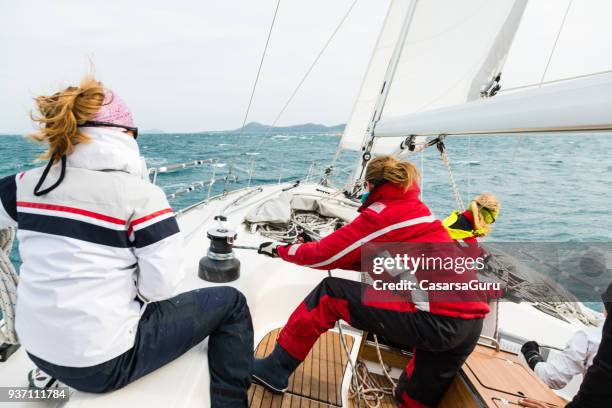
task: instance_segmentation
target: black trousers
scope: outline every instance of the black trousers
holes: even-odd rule
[[[587,371],[580,388],[577,394],[574,398],[567,406],[567,408],[600,408],[612,406],[612,314],[608,314],[603,327],[602,339],[597,353],[594,359],[593,364]]]
[[[376,334],[404,347],[413,349],[414,355],[400,379],[396,393],[396,398],[400,407],[420,408],[425,407],[435,407],[443,396],[467,358],[474,349],[482,329],[483,319],[468,320],[442,316],[420,311],[412,312],[398,311],[362,304],[362,291],[366,285],[353,281],[337,278],[325,278],[306,298],[302,304],[295,310],[279,335],[278,342],[285,350],[298,359],[303,359],[321,334],[333,327],[338,320],[343,319],[355,328]]]
[[[81,368],[58,366],[30,354],[30,358],[41,370],[71,387],[85,392],[102,393],[119,389],[174,360],[209,336],[208,356],[211,378],[211,406],[215,408],[244,407],[248,405],[247,395],[253,363],[253,331],[250,313],[244,296],[232,287],[217,287],[196,290],[184,293],[168,300],[149,304],[140,320],[134,347],[116,358],[95,366]]]

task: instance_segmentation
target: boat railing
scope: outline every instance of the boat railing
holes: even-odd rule
[[[213,169],[217,166],[218,159],[214,158],[212,159],[203,159],[190,161],[181,163],[173,164],[162,166],[149,168],[148,173],[149,173],[149,177],[152,183],[156,185],[158,174],[163,173],[169,173],[179,171],[190,168],[206,166],[207,165],[212,165]]]
[[[306,177],[284,177],[287,169],[283,161],[278,164],[272,164],[268,163],[264,166],[258,166],[257,160],[251,160],[247,168],[243,165],[233,165],[229,166],[225,163],[220,163],[218,158],[207,158],[149,168],[148,172],[150,181],[154,184],[158,184],[158,176],[161,174],[172,173],[195,168],[209,168],[211,173],[210,178],[202,180],[198,180],[182,186],[171,192],[166,192],[167,198],[172,199],[205,189],[207,190],[205,201],[210,200],[212,192],[213,185],[223,183],[223,194],[227,193],[236,189],[229,187],[236,184],[237,189],[244,187],[244,185],[238,186],[238,183],[246,179],[246,187],[250,188],[256,172],[264,167],[270,178],[269,170],[272,170],[277,184],[298,180],[306,182],[315,181],[315,178],[322,172],[323,168],[321,164],[315,161],[310,163]],[[220,169],[228,168],[224,173],[219,174]]]
[[[212,171],[210,179],[206,180],[195,181],[188,185],[179,188],[171,193],[166,193],[168,199],[173,199],[208,187],[207,194],[207,200],[209,199],[212,191],[212,188],[216,181],[217,169],[219,167],[224,167],[225,164],[220,165],[217,158],[211,158],[209,159],[201,159],[180,163],[172,164],[156,167],[149,168],[148,172],[150,181],[154,184],[157,184],[157,179],[159,174],[176,172],[192,168],[210,166]]]

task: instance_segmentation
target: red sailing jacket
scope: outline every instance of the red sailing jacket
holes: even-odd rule
[[[363,245],[370,242],[387,243],[419,242],[428,243],[435,242],[452,243],[453,241],[440,221],[434,218],[425,204],[418,198],[420,190],[417,184],[406,191],[400,186],[394,183],[387,182],[374,189],[363,206],[359,209],[360,215],[352,222],[317,242],[311,242],[278,247],[278,254],[285,261],[317,269],[340,269],[361,271],[361,250]],[[483,317],[490,311],[486,301],[459,301],[435,302],[435,296],[430,296],[426,305],[403,301],[387,302],[381,307],[410,312],[418,309],[441,315],[467,319]]]

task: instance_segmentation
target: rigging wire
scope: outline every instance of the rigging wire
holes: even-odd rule
[[[546,85],[562,82],[578,79],[587,78],[596,76],[604,74],[612,73],[612,69],[607,69],[609,70],[600,71],[592,73],[584,74],[562,78],[549,81],[542,82],[537,84],[528,84],[514,87],[510,88],[504,88],[499,91],[500,94],[523,89],[532,88],[537,86]]]
[[[424,167],[424,148],[420,153],[420,169],[421,181],[420,196],[421,201],[424,201],[425,182]]]
[[[562,78],[549,81],[544,81],[545,78],[548,71],[557,47],[559,39],[567,19],[573,0],[569,0],[568,4],[554,42],[547,60],[547,63],[538,83],[532,83],[508,88],[504,88],[499,91],[499,93],[503,93],[535,87],[540,87],[543,85],[547,85],[571,80],[584,78],[612,72],[612,69],[598,72],[579,75]]]
[[[309,76],[340,29],[351,13],[358,1],[359,0],[354,0],[335,28],[332,33],[311,64],[277,115],[271,125],[269,125],[266,132],[256,147],[254,152],[259,152],[262,145],[270,134],[272,130],[293,100],[304,83]]]
[[[564,26],[570,9],[573,2],[573,0],[569,0],[568,5],[566,9],[560,26],[552,48],[548,58],[546,66],[540,80],[540,86],[541,86],[547,73],[554,54],[557,46],[558,41],[562,32]]]
[[[538,86],[540,87],[544,85],[559,82],[566,80],[575,79],[605,73],[606,71],[593,74],[583,75],[570,78],[563,79],[544,82],[545,77],[547,73],[556,50],[557,45],[571,7],[574,0],[569,0],[568,5],[566,9],[550,53],[544,70],[540,79]],[[516,158],[517,152],[524,142],[525,138],[524,134],[519,135],[519,140],[514,150],[510,163],[513,164]],[[516,90],[528,88],[535,85],[527,85],[512,88],[505,90],[505,92],[513,90]]]
[[[471,151],[471,135],[467,135],[468,140],[467,147],[468,147],[467,158],[467,197],[468,203],[471,199],[471,156],[472,158]]]
[[[240,142],[243,136],[244,130],[250,111],[258,83],[262,70],[263,65],[268,48],[272,32],[276,21],[281,0],[277,0],[277,2],[272,21],[269,28],[263,52],[259,64],[255,80],[251,92],[249,100],[238,137],[234,145],[235,153],[229,168],[229,173],[231,174],[234,165],[239,155]]]

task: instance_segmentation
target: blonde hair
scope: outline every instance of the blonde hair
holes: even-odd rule
[[[71,154],[78,143],[89,141],[89,137],[78,130],[78,126],[91,119],[101,108],[105,97],[103,85],[91,77],[85,77],[78,87],[72,86],[50,96],[40,96],[35,98],[39,115],[30,114],[32,121],[39,123],[39,130],[28,136],[34,140],[48,145],[47,151],[40,155],[40,159],[50,159],[56,163],[62,156]]]
[[[372,160],[366,169],[365,180],[376,185],[384,181],[387,181],[401,185],[406,191],[416,182],[418,182],[419,176],[418,170],[416,168],[412,163],[405,161],[401,161],[391,156],[379,156]]]
[[[498,212],[500,208],[500,203],[496,196],[490,193],[484,193],[474,198],[470,203],[469,208],[474,218],[474,225],[476,230],[481,230],[481,235],[484,236],[490,233],[491,229],[491,226],[485,222],[482,214],[480,211],[481,208],[485,208],[493,212]]]

